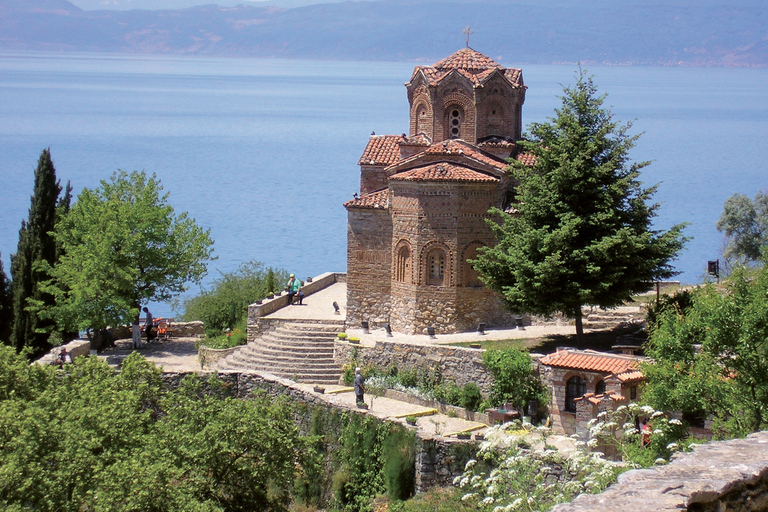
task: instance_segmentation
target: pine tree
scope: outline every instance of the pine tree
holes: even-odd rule
[[[0,259],[0,343],[9,343],[12,324],[13,319],[12,314],[13,310],[10,283],[3,267],[2,259]]]
[[[52,306],[54,302],[53,297],[40,291],[37,286],[39,282],[47,280],[48,276],[37,268],[43,260],[50,266],[55,264],[57,251],[55,239],[52,235],[57,218],[57,204],[61,188],[56,179],[56,174],[49,149],[44,149],[40,155],[34,175],[34,187],[28,219],[22,222],[17,251],[11,258],[12,289],[13,301],[13,326],[10,340],[19,352],[25,347],[31,347],[33,355],[39,355],[50,349],[48,341],[48,333],[43,331],[52,327],[54,322],[40,320],[35,312],[30,310],[30,305],[34,302],[38,307]]]
[[[675,274],[670,264],[684,244],[682,223],[665,232],[651,230],[651,222],[659,205],[648,203],[656,187],[643,188],[638,173],[647,163],[629,163],[629,152],[638,138],[627,134],[631,124],[620,125],[603,105],[605,96],[598,96],[591,78],[580,70],[575,87],[564,89],[561,106],[549,122],[532,124],[530,141],[521,141],[522,147],[536,157],[532,168],[516,162],[511,172],[518,183],[512,214],[497,209],[501,223],[491,223],[498,245],[483,249],[474,264],[486,285],[500,293],[512,311],[548,315],[559,312],[575,320],[577,335],[583,335],[581,307],[587,305],[607,308],[618,306],[633,293],[645,291],[648,281],[669,277]]]

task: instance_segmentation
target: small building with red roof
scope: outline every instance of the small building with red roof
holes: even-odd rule
[[[365,320],[372,327],[389,323],[393,330],[406,333],[426,333],[429,326],[442,333],[475,330],[480,322],[489,327],[508,325],[515,321],[498,296],[483,286],[468,260],[475,258],[479,248],[496,242],[487,221],[491,207],[506,209],[512,198],[515,185],[507,171],[510,157],[526,161],[530,156],[518,154],[526,87],[520,69],[505,67],[468,46],[431,66],[416,66],[406,87],[410,108],[409,134],[371,136],[358,162],[361,170],[359,195],[344,204],[348,212],[347,296],[347,324],[359,325]]]
[[[646,359],[639,356],[563,348],[538,359],[540,375],[543,383],[551,390],[550,415],[552,428],[558,432],[566,434],[582,433],[588,430],[587,423],[601,412],[612,410],[637,400],[645,378],[639,368],[639,363]]]

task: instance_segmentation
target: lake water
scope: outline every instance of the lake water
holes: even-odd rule
[[[335,62],[121,55],[0,53],[0,253],[7,273],[10,253],[15,252],[20,221],[27,217],[34,168],[41,150],[49,146],[61,182],[71,181],[76,193],[84,187],[94,187],[117,169],[153,171],[161,179],[177,211],[188,211],[201,226],[210,228],[219,260],[212,263],[207,283],[221,272],[233,271],[242,261],[255,260],[305,276],[346,269],[346,212],[342,205],[359,187],[358,159],[371,133],[401,133],[408,130],[408,104],[404,84],[410,77],[414,63]],[[724,241],[714,227],[726,197],[736,192],[753,195],[768,186],[768,143],[768,70],[705,68],[589,67],[600,90],[609,94],[607,103],[620,121],[634,120],[633,133],[644,132],[633,153],[635,161],[652,160],[641,176],[646,184],[660,183],[655,199],[663,204],[655,225],[662,229],[679,222],[690,222],[687,235],[694,237],[675,264],[684,283],[700,283],[707,260],[719,257]],[[573,66],[547,66],[502,62],[508,67],[521,67],[528,90],[523,113],[524,125],[551,117],[563,85],[574,83]],[[171,315],[168,305],[152,305],[156,316]]]

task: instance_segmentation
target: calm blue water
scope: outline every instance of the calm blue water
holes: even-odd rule
[[[251,258],[305,276],[346,269],[346,212],[342,205],[359,187],[359,169],[356,164],[370,133],[400,133],[408,130],[408,107],[404,83],[411,75],[413,63],[325,62],[218,58],[92,55],[0,54],[0,251],[7,272],[10,252],[15,251],[20,221],[27,216],[34,168],[41,149],[50,146],[59,178],[72,181],[76,193],[84,187],[93,187],[117,169],[155,171],[170,194],[170,201],[178,211],[188,211],[201,226],[210,227],[219,259],[212,264],[209,280]],[[634,132],[644,131],[633,157],[654,162],[642,172],[646,184],[660,183],[655,199],[663,203],[656,224],[661,229],[678,222],[690,222],[687,234],[694,237],[676,264],[685,283],[700,282],[707,260],[719,257],[723,241],[714,227],[725,199],[735,191],[752,195],[767,187],[768,70],[674,68],[591,67],[596,83],[619,120],[635,120]],[[524,124],[552,117],[563,84],[574,83],[574,68],[567,66],[531,66],[504,62],[508,66],[522,66],[528,90],[524,111]],[[167,305],[154,305],[155,315],[170,315]]]

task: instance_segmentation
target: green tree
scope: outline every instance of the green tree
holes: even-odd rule
[[[1,472],[0,509],[14,511],[28,510],[72,512],[86,510],[105,511],[239,511],[286,510],[297,461],[304,444],[293,421],[291,407],[284,401],[255,396],[253,400],[240,400],[227,396],[224,386],[216,379],[203,383],[195,376],[186,377],[178,390],[166,391],[159,370],[136,353],[126,358],[119,373],[97,358],[80,358],[54,376],[52,368],[28,364],[9,347],[0,347],[0,463]]]
[[[11,342],[19,352],[26,346],[31,348],[34,355],[39,355],[50,349],[47,332],[53,325],[50,320],[39,318],[35,311],[34,305],[49,307],[53,305],[55,299],[39,285],[49,278],[44,269],[54,265],[56,258],[56,243],[52,234],[56,221],[56,207],[61,189],[56,178],[56,173],[49,148],[41,152],[34,175],[34,187],[28,217],[22,224],[20,231],[17,252],[11,256],[11,266],[13,305],[13,326],[11,336]]]
[[[765,410],[768,399],[768,271],[765,267],[758,270],[738,267],[719,290],[713,283],[694,292],[690,307],[684,309],[669,307],[662,311],[650,333],[645,352],[654,361],[642,367],[647,382],[643,394],[643,400],[658,409],[713,417],[718,435],[727,437],[741,435],[768,427],[768,415]]]
[[[584,71],[579,71],[575,86],[563,89],[562,105],[548,122],[531,124],[530,140],[519,142],[523,149],[535,157],[535,165],[513,164],[511,172],[518,185],[509,214],[497,209],[491,210],[500,217],[500,222],[490,222],[497,241],[495,247],[484,247],[473,263],[485,285],[499,293],[512,311],[548,315],[559,312],[575,320],[577,335],[583,335],[581,306],[616,307],[636,292],[646,291],[648,281],[675,275],[670,262],[683,247],[682,225],[677,225],[665,232],[650,229],[659,204],[647,205],[656,188],[643,188],[638,180],[640,170],[649,163],[629,163],[629,152],[640,135],[627,135],[632,123],[620,125],[603,105],[606,96],[598,96],[596,87]]]
[[[11,284],[4,270],[2,261],[0,257],[0,343],[9,343],[13,320],[13,304],[11,292]]]
[[[55,268],[49,270],[53,278],[46,288],[57,297],[55,307],[41,313],[55,318],[63,329],[97,329],[136,321],[141,304],[146,301],[164,301],[186,290],[189,282],[199,282],[204,276],[213,250],[209,230],[202,229],[186,213],[176,214],[156,176],[140,172],[119,171],[95,189],[83,189],[76,202],[56,226],[55,236],[63,254]]]
[[[222,273],[220,278],[214,280],[210,290],[203,290],[201,294],[184,300],[181,305],[184,311],[181,316],[184,321],[202,320],[205,324],[206,329],[219,330],[227,328],[233,328],[245,319],[248,306],[258,300],[262,299],[268,294],[275,291],[269,289],[270,275],[274,286],[275,279],[287,282],[287,272],[270,268],[265,270],[262,263],[255,261],[240,264],[236,272]]]
[[[743,263],[760,262],[761,253],[768,244],[768,193],[758,191],[753,201],[743,194],[735,194],[729,197],[724,204],[723,212],[716,225],[717,229],[725,234],[727,242],[724,252],[725,259]]]

